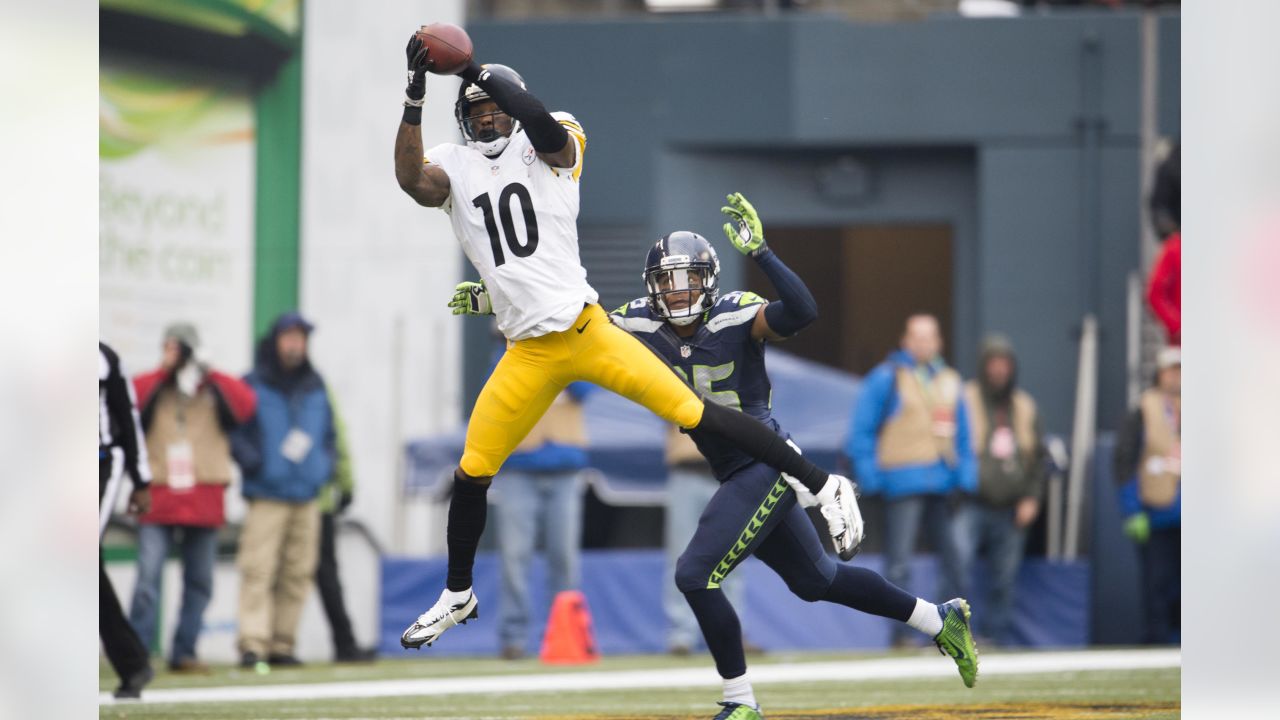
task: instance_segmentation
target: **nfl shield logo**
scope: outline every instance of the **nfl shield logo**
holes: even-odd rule
[[[682,345],[680,349],[680,353],[682,357],[688,359],[691,355],[692,350],[690,346],[686,345]]]

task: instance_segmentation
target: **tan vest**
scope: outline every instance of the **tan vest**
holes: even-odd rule
[[[880,432],[877,447],[877,460],[880,467],[886,469],[933,463],[941,459],[954,468],[956,464],[955,447],[955,410],[961,390],[961,377],[953,369],[945,368],[934,377],[927,393],[911,369],[898,367],[895,378],[896,389],[900,402],[899,412],[887,421]]]
[[[1180,397],[1172,399],[1172,409],[1178,425],[1174,424],[1167,411],[1169,398],[1157,389],[1152,388],[1145,391],[1140,399],[1140,408],[1143,415],[1145,437],[1143,454],[1138,469],[1138,486],[1140,499],[1144,505],[1158,509],[1168,507],[1176,500],[1180,485],[1180,461],[1175,465],[1167,461],[1174,453],[1175,447],[1180,445]]]
[[[1024,461],[1034,456],[1037,445],[1036,435],[1034,430],[1037,410],[1034,400],[1026,393],[1019,389],[1015,389],[1011,399],[1011,414],[1012,428],[1017,446]],[[980,386],[976,381],[969,381],[965,386],[966,408],[970,423],[972,444],[976,455],[981,456],[986,450],[987,435],[991,430],[990,423],[982,397]]]
[[[182,396],[174,387],[162,386],[157,392],[150,428],[146,434],[146,441],[153,482],[162,485],[168,485],[168,449],[173,443],[186,442],[191,444],[196,482],[203,484],[226,485],[231,481],[231,465],[229,441],[218,422],[216,401],[211,390],[202,388],[194,397]]]
[[[572,400],[563,390],[553,402],[547,411],[516,448],[516,452],[526,452],[536,450],[550,441],[563,446],[585,447],[587,443],[584,426],[582,405]]]

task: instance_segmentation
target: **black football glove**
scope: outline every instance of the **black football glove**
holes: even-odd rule
[[[432,64],[429,58],[429,50],[415,33],[410,39],[406,47],[406,56],[408,76],[408,85],[405,92],[406,96],[405,105],[412,107],[421,107],[425,94],[425,75],[429,70]]]

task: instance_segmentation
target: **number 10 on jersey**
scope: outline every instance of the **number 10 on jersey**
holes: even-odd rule
[[[495,267],[503,265],[506,261],[497,220],[501,221],[501,235],[505,235],[506,245],[516,257],[528,257],[536,250],[538,243],[538,230],[536,217],[529,192],[526,187],[519,183],[512,183],[503,188],[498,198],[498,218],[495,218],[493,205],[488,192],[473,198],[473,205],[482,211],[494,258]],[[527,238],[527,242],[521,244],[515,230],[514,221],[511,210],[511,201],[513,197],[518,200],[524,220]]]

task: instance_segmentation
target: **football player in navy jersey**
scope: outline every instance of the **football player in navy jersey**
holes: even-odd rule
[[[753,554],[781,576],[791,591],[806,601],[824,600],[903,622],[931,636],[942,652],[954,658],[966,687],[975,683],[979,661],[970,628],[968,604],[961,598],[937,605],[908,594],[873,571],[837,562],[824,551],[816,531],[802,508],[817,505],[811,491],[713,435],[694,428],[688,431],[722,484],[702,514],[694,536],[676,565],[676,582],[696,616],[725,687],[718,720],[751,720],[762,716],[747,677],[739,620],[719,585],[746,557]],[[647,294],[613,311],[612,321],[641,339],[706,399],[748,414],[788,438],[771,414],[771,387],[764,362],[765,342],[783,340],[812,323],[817,317],[816,302],[802,281],[766,246],[760,221],[750,202],[735,192],[722,210],[731,219],[723,227],[732,246],[755,261],[781,298],[773,303],[749,291],[718,292],[719,263],[713,246],[700,235],[685,230],[662,237],[648,252],[644,274]],[[862,534],[860,513],[855,532]]]

